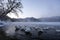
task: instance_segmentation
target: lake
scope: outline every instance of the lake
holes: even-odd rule
[[[25,25],[24,24],[28,25],[26,24],[36,24],[36,25],[40,24],[44,25],[42,24],[47,25],[60,25],[60,22],[9,22],[11,23],[19,25],[21,24]]]

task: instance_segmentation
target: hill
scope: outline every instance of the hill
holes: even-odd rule
[[[30,17],[26,18],[22,18],[16,19],[12,19],[13,23],[14,21],[19,22],[60,22],[60,16],[55,16],[51,17],[41,18],[39,18],[38,19],[33,17],[28,18]]]

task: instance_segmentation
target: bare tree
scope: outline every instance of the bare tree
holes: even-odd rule
[[[21,0],[0,0],[0,17],[4,17],[5,16],[9,13],[13,13],[17,15],[19,14],[17,14],[19,10],[21,12],[22,12],[21,7],[22,9],[22,5]]]

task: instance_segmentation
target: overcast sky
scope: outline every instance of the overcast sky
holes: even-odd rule
[[[22,0],[22,3],[24,8],[22,9],[23,13],[22,15],[21,13],[19,17],[21,18],[30,17],[40,18],[41,17],[47,17],[56,16],[60,16],[60,0]]]

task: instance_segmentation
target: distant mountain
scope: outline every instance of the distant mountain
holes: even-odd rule
[[[12,21],[23,22],[60,22],[60,16],[55,16],[53,17],[42,18],[37,18],[39,19],[32,17],[28,18],[30,17],[26,18],[22,18],[16,19],[12,19]]]
[[[42,21],[40,22],[60,22],[60,16],[53,16],[55,17],[52,17],[42,18],[37,19]]]
[[[12,21],[24,22],[40,22],[40,20],[33,17],[29,17],[31,18],[26,18],[22,19],[24,18],[16,19],[12,19]]]

